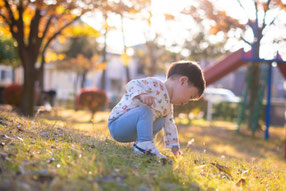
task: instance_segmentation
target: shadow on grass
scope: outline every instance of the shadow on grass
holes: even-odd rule
[[[36,144],[39,150],[45,153],[52,149],[52,158],[50,158],[48,163],[53,163],[53,167],[45,163],[46,159],[42,158],[35,162],[38,158],[32,157],[32,152],[28,158],[16,165],[14,169],[9,169],[6,165],[1,169],[0,178],[0,188],[4,188],[10,190],[20,190],[23,188],[30,190],[52,189],[50,190],[68,190],[73,186],[73,190],[81,185],[86,185],[79,189],[90,190],[101,188],[104,190],[134,190],[134,188],[142,190],[146,190],[161,189],[163,190],[187,188],[181,184],[174,173],[172,162],[157,161],[154,157],[134,155],[129,144],[119,144],[107,137],[100,139],[92,135],[82,131],[53,125],[45,124],[39,121],[19,117],[11,113],[5,115],[1,115],[0,133],[2,138],[11,139],[16,136],[21,140],[23,149],[27,149],[27,153],[31,152],[30,148]],[[72,155],[86,157],[86,163],[93,162],[97,169],[94,175],[90,175],[86,166],[78,167],[70,165],[79,161],[69,161],[68,156],[64,155],[74,156]],[[61,168],[56,168],[53,160],[58,162],[58,164],[65,163],[66,168],[83,168],[76,173],[83,174],[77,176],[80,178],[72,178],[68,175],[62,177]],[[5,151],[10,152],[10,148],[14,150],[14,154],[5,159],[5,164],[10,164],[10,161],[14,161],[13,157],[16,157],[19,153],[15,147],[15,143],[12,145],[7,144],[0,149],[5,148]],[[39,170],[29,171],[23,167],[23,163],[35,163]],[[198,185],[190,182],[189,188],[200,189]],[[73,169],[69,169],[68,172],[77,172]],[[42,146],[45,142],[48,146]],[[73,146],[78,144],[78,148]],[[71,175],[73,177],[78,175]]]
[[[194,139],[194,143],[188,145],[188,141],[183,142],[182,146],[187,148],[191,151],[194,150],[200,152],[205,152],[210,153],[216,156],[224,156],[233,158],[244,159],[252,162],[256,158],[261,158],[265,159],[269,157],[273,157],[281,161],[286,161],[283,157],[283,151],[284,141],[278,136],[273,135],[270,140],[266,141],[261,134],[261,132],[255,137],[251,136],[245,129],[241,134],[237,134],[235,130],[231,130],[224,127],[211,126],[207,127],[199,126],[179,126],[179,132],[185,139],[189,140]]]

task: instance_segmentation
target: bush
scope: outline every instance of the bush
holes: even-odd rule
[[[23,86],[18,84],[11,84],[4,88],[3,93],[3,100],[4,104],[7,104],[18,107],[21,105],[23,89]]]
[[[213,107],[213,119],[219,120],[230,121],[236,121],[238,117],[239,112],[238,114],[240,104],[238,103],[225,102],[221,102],[217,104],[214,104]]]
[[[103,90],[95,89],[95,88],[93,89],[83,89],[78,96],[76,102],[77,100],[76,107],[77,105],[77,109],[87,109],[91,111],[92,113],[92,119],[95,113],[96,112],[108,105],[108,98],[106,92]]]
[[[196,101],[191,101],[186,104],[187,105],[181,106],[175,106],[174,109],[174,116],[177,117],[178,117],[178,115],[182,113],[187,115],[187,117],[191,113],[196,116],[198,116],[202,113],[205,113],[207,109],[207,101],[202,98],[200,100]],[[190,118],[188,117],[188,123],[190,123]]]

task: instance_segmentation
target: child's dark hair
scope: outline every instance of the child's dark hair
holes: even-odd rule
[[[189,80],[189,84],[192,85],[194,85],[199,91],[199,95],[200,97],[203,93],[206,86],[206,85],[203,73],[201,67],[196,63],[189,61],[180,61],[172,63],[167,72],[167,78],[169,78],[173,76],[187,76]]]

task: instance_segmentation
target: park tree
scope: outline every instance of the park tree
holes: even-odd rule
[[[151,1],[149,0],[134,0],[130,1],[120,0],[115,5],[113,1],[109,1],[101,11],[103,15],[104,19],[103,31],[104,39],[104,46],[102,50],[102,62],[103,64],[107,62],[106,51],[107,46],[106,41],[107,32],[110,30],[114,29],[114,27],[110,26],[107,21],[110,16],[115,14],[120,16],[121,27],[120,30],[122,31],[123,45],[124,51],[121,57],[121,59],[124,65],[126,73],[126,77],[128,81],[130,78],[128,65],[129,59],[127,53],[127,48],[125,40],[124,27],[123,28],[124,18],[132,19],[136,19],[135,15],[139,15],[150,6]],[[104,90],[105,90],[106,84],[105,77],[106,79],[106,70],[103,68],[102,72],[100,88]]]
[[[35,1],[23,0],[19,1],[5,0],[0,0],[0,22],[5,25],[6,29],[2,30],[8,32],[15,40],[18,47],[18,52],[24,71],[23,97],[22,100],[21,110],[24,115],[33,116],[35,84],[37,69],[36,64],[41,54],[50,44],[56,37],[60,35],[63,30],[92,8],[91,6],[98,6],[98,4],[91,5],[89,1],[51,1],[39,0]],[[89,2],[89,6],[87,6],[86,2]]]
[[[59,70],[74,72],[76,74],[76,78],[74,82],[74,94],[76,96],[78,83],[80,83],[80,89],[84,88],[84,86],[88,72],[98,70],[100,69],[99,56],[98,46],[95,38],[90,37],[86,35],[77,36],[71,37],[65,45],[64,50],[58,55],[63,55],[63,59],[58,59],[55,61],[56,65]],[[60,56],[56,57],[59,58]]]
[[[77,84],[80,79],[80,87],[83,88],[86,80],[86,76],[89,70],[92,70],[94,65],[97,64],[98,66],[99,56],[98,44],[96,41],[99,36],[100,36],[100,32],[80,20],[79,20],[72,25],[64,30],[61,37],[57,43],[49,48],[46,55],[43,57],[47,57],[47,61],[51,62],[56,64],[57,69],[65,71],[71,71],[77,73],[77,79],[75,83]],[[44,60],[46,61],[46,59],[41,59]]]
[[[77,1],[63,0],[59,1],[39,0],[35,1],[25,0],[18,1],[6,0],[0,0],[0,23],[4,25],[5,29],[1,30],[12,36],[16,40],[18,48],[18,52],[24,71],[24,89],[21,110],[24,115],[33,115],[35,81],[36,81],[38,69],[36,66],[36,62],[40,59],[40,54],[44,60],[43,54],[54,39],[60,35],[64,29],[65,29],[77,20],[84,14],[92,10],[97,9],[104,12],[111,11],[117,6],[119,10],[122,2],[115,1],[97,0],[99,1],[81,0]],[[146,1],[144,0],[137,0],[135,1],[124,1],[125,6],[131,9],[140,9]]]
[[[153,76],[158,73],[164,73],[165,71],[165,64],[169,64],[169,63],[180,59],[182,56],[177,53],[172,52],[167,49],[164,45],[159,45],[157,41],[158,37],[153,40],[148,41],[140,47],[135,50],[135,58],[141,68],[141,71],[149,76]]]
[[[201,31],[194,35],[189,39],[186,40],[183,47],[185,49],[188,51],[188,58],[191,60],[199,61],[204,60],[206,61],[215,59],[224,54],[228,52],[224,49],[225,41],[213,43],[208,37],[209,35],[204,32],[202,29]]]
[[[14,40],[13,39],[9,37],[1,36],[0,41],[0,63],[2,64],[14,66],[18,66],[17,65],[19,61],[19,58],[17,52],[16,44]]]
[[[74,100],[76,100],[76,98],[78,90],[78,83],[80,83],[81,90],[84,87],[86,76],[89,71],[93,71],[98,70],[98,65],[99,56],[96,54],[92,54],[92,52],[89,52],[89,54],[85,53],[84,54],[77,52],[76,56],[70,55],[73,50],[72,49],[74,48],[72,48],[68,50],[66,54],[62,54],[64,59],[62,60],[57,60],[56,62],[56,66],[58,70],[64,71],[73,72],[76,74],[76,78],[75,78],[73,83],[74,85]],[[72,42],[71,46],[73,46],[73,47],[77,44],[84,42],[86,40],[80,39],[73,39]]]
[[[10,37],[2,35],[0,35],[0,64],[11,66],[13,70],[12,69],[12,73],[13,83],[15,80],[15,68],[19,66],[20,64],[20,60],[17,51],[17,47],[14,39]]]
[[[204,21],[208,21],[209,32],[214,35],[223,34],[225,39],[236,38],[244,42],[250,46],[252,50],[252,58],[264,58],[260,51],[263,40],[273,33],[273,29],[282,22],[281,18],[283,11],[285,14],[286,6],[281,0],[258,0],[244,1],[238,0],[234,1],[232,9],[236,9],[241,10],[240,18],[241,20],[229,16],[225,10],[218,9],[215,5],[216,1],[204,0],[192,5],[183,11],[186,14],[190,15],[199,23],[207,23]],[[259,78],[261,70],[261,64],[257,62],[253,62],[248,67],[248,72],[247,76],[250,76],[250,87],[248,104],[249,108],[249,127],[251,127],[251,121],[255,112],[255,107],[257,100],[259,84]],[[252,35],[250,39],[247,35],[250,31]]]

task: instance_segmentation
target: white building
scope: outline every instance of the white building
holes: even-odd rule
[[[13,79],[12,72],[13,72],[13,68],[11,66],[1,65],[0,66],[0,86],[2,86],[2,87],[7,85],[11,83],[12,83]]]
[[[44,91],[55,90],[57,93],[57,99],[65,100],[74,98],[74,84],[76,77],[76,73],[69,71],[63,71],[57,70],[53,63],[46,63],[44,73]],[[107,53],[107,57],[106,80],[106,89],[107,93],[111,95],[123,93],[126,81],[126,71],[124,66],[120,58],[120,54],[111,53]],[[102,71],[89,71],[86,77],[85,88],[99,88],[101,83]],[[0,65],[0,85],[5,86],[12,83],[12,67],[10,66]],[[131,79],[143,77],[137,74],[137,65],[135,61],[131,58],[129,65],[129,71]],[[23,67],[19,67],[15,69],[15,82],[21,84],[23,83]],[[81,92],[80,91],[80,83],[77,84],[77,93]]]

